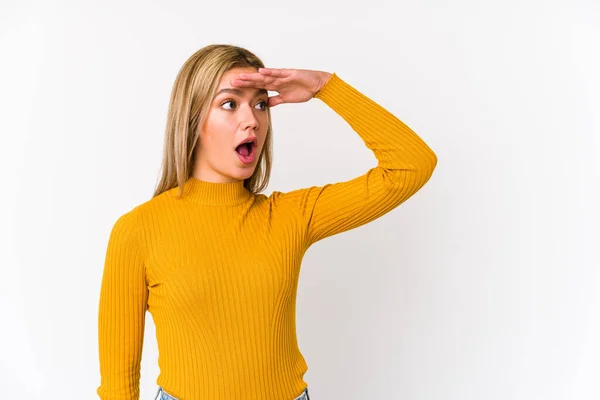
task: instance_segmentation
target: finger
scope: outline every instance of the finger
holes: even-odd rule
[[[237,76],[236,80],[243,81],[263,81],[267,78],[266,77],[258,73],[244,73]]]
[[[264,88],[268,90],[275,90],[276,86],[273,82],[275,82],[278,78],[262,76],[260,78],[254,77],[239,78],[231,81],[230,82],[233,86],[246,87]]]
[[[238,75],[235,81],[246,82],[258,82],[264,84],[272,82],[272,81],[277,78],[269,77],[268,77],[259,73],[243,73],[239,75]]]
[[[280,104],[285,103],[285,102],[281,97],[280,95],[275,95],[277,96],[272,96],[268,98],[268,105],[269,107],[273,107]]]
[[[265,85],[260,82],[250,80],[246,80],[237,79],[230,81],[231,86],[241,87],[246,87],[263,88],[264,86]]]
[[[283,78],[289,76],[290,72],[286,69],[268,68],[258,68],[259,73],[271,76]]]

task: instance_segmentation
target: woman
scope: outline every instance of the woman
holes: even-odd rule
[[[230,45],[210,45],[199,50],[185,62],[176,79],[169,107],[162,176],[153,198],[123,214],[114,224],[108,243],[99,303],[99,348],[101,383],[96,392],[103,399],[138,399],[141,359],[146,309],[150,312],[155,323],[159,355],[158,398],[172,400],[309,399],[307,384],[302,378],[308,368],[296,340],[295,307],[299,271],[303,255],[314,242],[371,222],[401,204],[420,189],[429,179],[437,163],[436,155],[409,127],[337,76],[323,71],[265,68],[263,63],[248,50]],[[348,122],[378,159],[378,165],[356,179],[283,193],[275,191],[269,196],[260,193],[267,185],[271,169],[272,133],[270,108],[280,104],[306,102],[314,97],[322,101]],[[278,96],[268,97],[268,91],[276,91]]]

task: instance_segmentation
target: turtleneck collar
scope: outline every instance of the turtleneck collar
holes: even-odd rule
[[[184,184],[183,198],[199,203],[207,205],[225,205],[223,206],[240,204],[246,201],[252,194],[248,189],[244,187],[244,180],[227,183],[218,183],[203,181],[191,176]],[[179,189],[174,187],[175,194]]]

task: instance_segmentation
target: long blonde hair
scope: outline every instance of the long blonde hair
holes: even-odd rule
[[[203,126],[211,102],[223,74],[233,68],[244,67],[265,68],[263,62],[254,54],[246,49],[232,45],[222,44],[214,44],[203,47],[188,58],[181,68],[174,82],[168,111],[163,153],[162,174],[152,197],[179,186],[178,197],[182,196],[185,181],[192,176],[193,165],[200,133],[199,127]],[[244,180],[244,186],[250,191],[256,194],[267,188],[271,171],[272,161],[272,130],[270,109],[267,109],[268,117],[268,125],[263,150],[260,155],[254,172],[250,178]]]

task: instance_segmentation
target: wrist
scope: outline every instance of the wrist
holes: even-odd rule
[[[315,95],[324,87],[331,77],[332,75],[331,73],[323,71],[321,71],[320,74],[319,80],[319,84],[317,90],[315,91]]]

